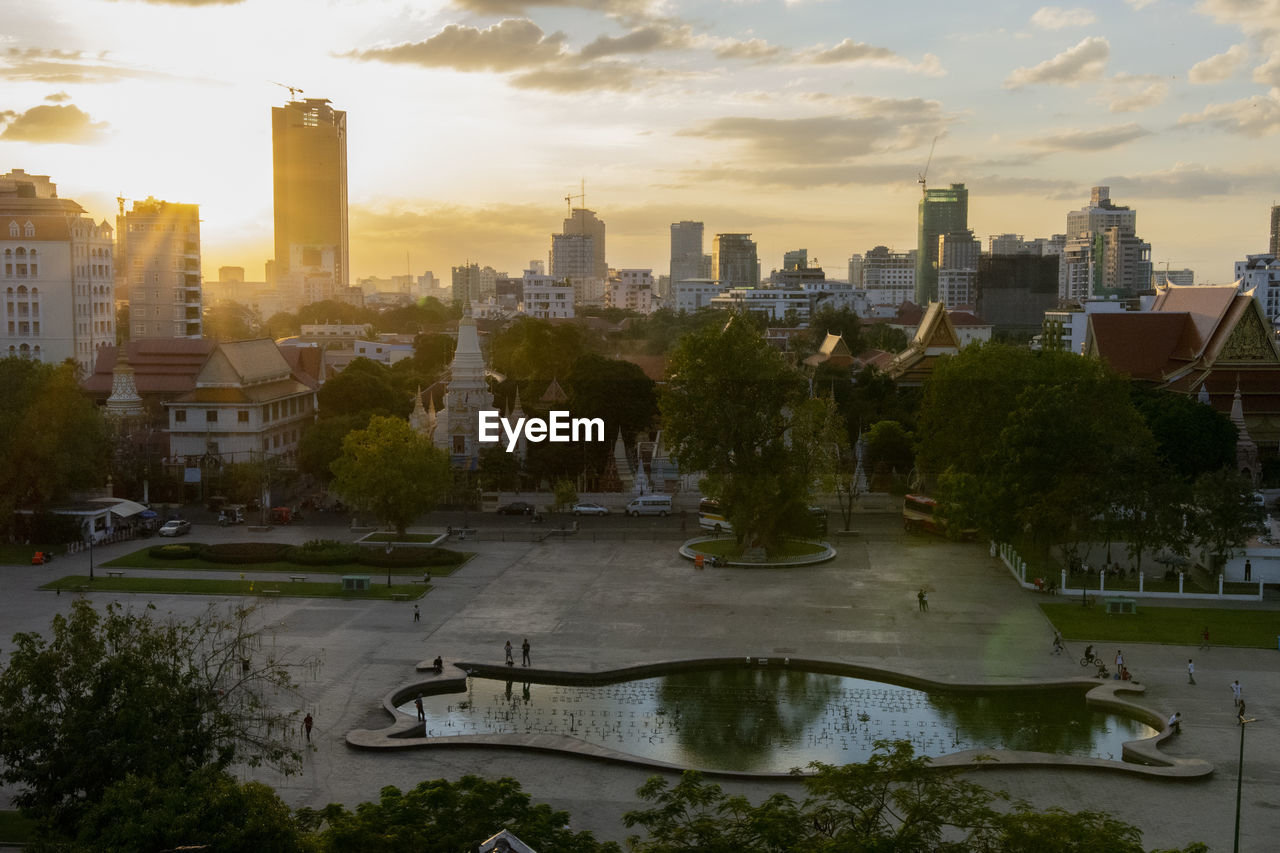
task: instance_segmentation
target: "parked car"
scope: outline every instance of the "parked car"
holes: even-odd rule
[[[501,506],[496,510],[497,514],[512,515],[531,515],[534,511],[533,505],[522,501],[515,501]]]
[[[186,534],[190,532],[191,527],[190,522],[182,519],[173,519],[165,523],[159,530],[159,535],[172,537]]]
[[[573,506],[572,511],[574,515],[597,515],[602,516],[610,514],[610,510],[606,507],[592,502],[579,502]]]

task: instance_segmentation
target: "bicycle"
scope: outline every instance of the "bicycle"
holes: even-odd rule
[[[1091,665],[1096,666],[1100,666],[1105,665],[1101,658],[1100,658],[1091,652],[1079,660],[1079,662],[1082,667],[1087,667]]]

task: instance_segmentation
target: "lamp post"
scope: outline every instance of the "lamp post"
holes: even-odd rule
[[[1240,847],[1239,841],[1240,831],[1240,818],[1242,787],[1243,763],[1245,732],[1246,725],[1255,721],[1257,718],[1245,718],[1242,712],[1239,718],[1240,736],[1240,750],[1239,757],[1234,834],[1234,844],[1233,849],[1234,853],[1239,853]]]
[[[91,529],[88,536],[89,556],[89,579],[92,584],[94,578],[94,562],[93,549],[94,541],[93,530]]]

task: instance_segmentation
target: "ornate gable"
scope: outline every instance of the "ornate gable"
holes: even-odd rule
[[[1251,362],[1280,363],[1280,359],[1259,310],[1252,303],[1249,310],[1244,311],[1239,319],[1229,333],[1218,355],[1216,362]]]

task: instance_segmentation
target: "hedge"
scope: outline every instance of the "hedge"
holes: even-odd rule
[[[170,560],[176,560],[193,559],[199,557],[206,545],[199,543],[188,542],[184,543],[175,543],[153,546],[148,549],[148,556],[153,559]]]
[[[380,548],[360,548],[359,563],[366,566],[382,568],[418,568],[436,566],[455,566],[461,564],[465,558],[462,554],[447,549],[410,547],[395,549],[389,553]]]
[[[336,565],[359,562],[360,550],[357,545],[331,540],[313,540],[302,545],[290,548],[287,553],[286,558],[289,562],[301,565],[313,566]]]
[[[205,546],[201,549],[199,556],[206,561],[229,564],[241,564],[264,563],[286,561],[292,546],[282,543],[247,542],[249,543],[223,543]]]

